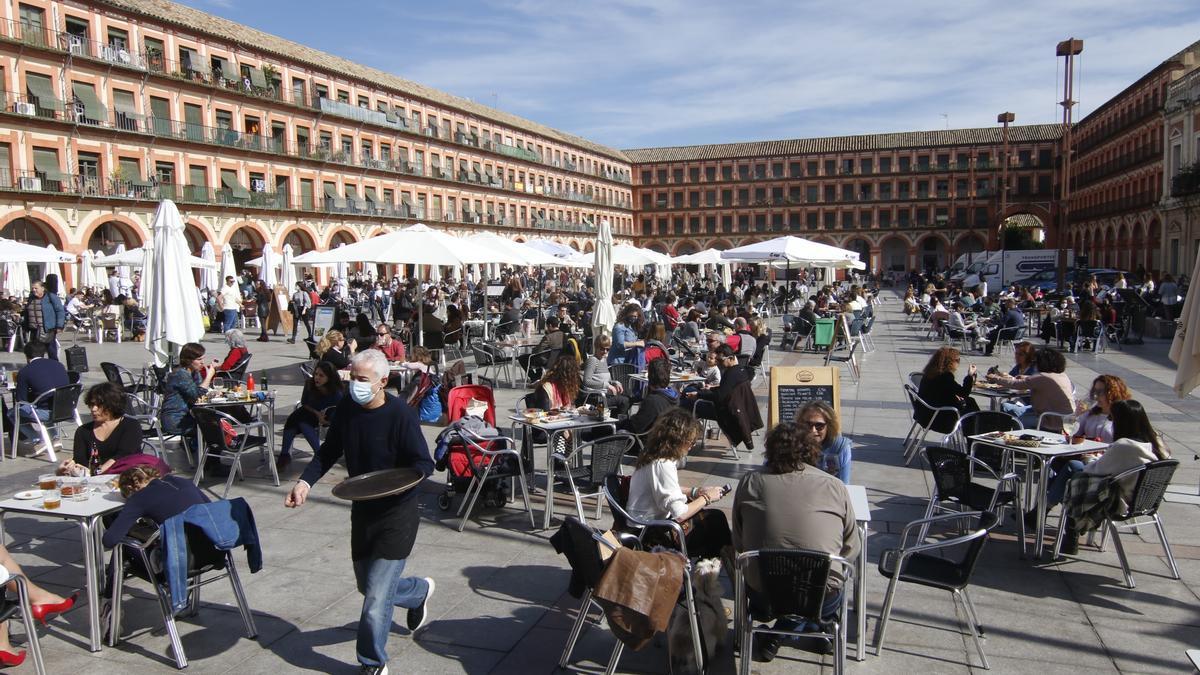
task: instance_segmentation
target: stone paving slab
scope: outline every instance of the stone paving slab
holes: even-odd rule
[[[1078,555],[1053,564],[1020,558],[1012,521],[1004,523],[986,549],[971,589],[987,634],[985,649],[994,672],[1179,672],[1189,668],[1183,651],[1200,645],[1200,521],[1196,504],[1166,503],[1161,511],[1183,578],[1172,580],[1152,526],[1123,536],[1138,586],[1126,590],[1111,542],[1104,553],[1084,545]],[[420,488],[422,523],[409,570],[438,580],[429,628],[414,638],[403,627],[400,612],[388,645],[393,673],[533,673],[554,672],[579,602],[565,593],[569,569],[548,544],[549,533],[531,529],[519,501],[504,509],[479,509],[461,534],[454,511],[442,512],[435,503],[445,478],[439,474]],[[256,641],[245,637],[226,581],[205,588],[200,615],[179,622],[192,671],[203,673],[354,673],[354,630],[361,607],[348,555],[349,508],[328,491],[345,473],[338,468],[314,487],[309,503],[295,511],[282,508],[282,497],[311,455],[302,440],[279,489],[258,478],[236,483],[231,493],[249,500],[266,546],[266,569],[257,575],[241,574],[261,633]],[[925,330],[899,316],[900,303],[893,298],[881,306],[874,336],[878,349],[864,357],[860,383],[841,371],[843,430],[855,440],[853,483],[866,485],[873,512],[868,559],[868,645],[873,637],[886,586],[874,565],[882,548],[894,545],[904,524],[924,514],[929,492],[929,475],[917,462],[904,467],[899,447],[911,421],[901,387],[909,372],[920,369],[938,343],[925,340]],[[981,668],[962,611],[944,591],[902,585],[881,656],[869,647],[865,662],[848,661],[850,673],[967,673]],[[1173,486],[1195,494],[1200,483],[1200,464],[1190,459],[1199,448],[1200,398],[1175,398],[1166,341],[1148,339],[1145,345],[1070,355],[1068,373],[1081,389],[1099,372],[1122,375],[1183,462]],[[152,593],[135,581],[126,602],[125,641],[93,655],[85,649],[86,611],[81,607],[39,629],[49,673],[176,673]],[[65,594],[81,585],[82,555],[74,526],[16,515],[5,520],[5,544],[36,581]],[[300,394],[298,367],[307,355],[302,345],[251,343],[256,374],[266,371],[279,393],[279,424]],[[686,484],[732,484],[762,456],[734,458],[722,440],[695,454],[680,475]],[[573,656],[573,670],[602,671],[615,642],[606,629],[586,628]],[[85,386],[102,380],[97,364],[109,360],[137,368],[148,356],[141,344],[86,344],[94,371],[84,375]],[[23,448],[19,459],[0,462],[0,495],[28,486],[49,464]],[[784,647],[775,663],[752,665],[752,673],[826,672],[831,661],[808,652]],[[660,638],[640,652],[625,652],[618,672],[666,673],[666,642]],[[774,365],[821,364],[819,354],[772,354]],[[503,387],[496,392],[500,409],[511,408],[523,392]],[[969,354],[964,360],[981,366],[1009,364],[999,355],[989,358]],[[555,520],[575,511],[570,498],[557,494]],[[735,672],[733,653],[721,653],[713,672]],[[204,343],[218,357],[226,350],[216,335]],[[0,354],[0,363],[17,363],[19,354]],[[765,406],[766,382],[758,382],[759,399]],[[533,502],[540,523],[542,501],[539,493]],[[22,642],[21,627],[13,625],[14,640]],[[8,672],[33,672],[29,664]],[[427,426],[430,441],[439,429]]]

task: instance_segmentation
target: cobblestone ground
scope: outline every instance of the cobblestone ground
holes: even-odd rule
[[[1068,372],[1082,392],[1098,372],[1123,376],[1183,463],[1162,513],[1183,578],[1173,581],[1152,526],[1124,537],[1138,587],[1124,589],[1115,551],[1081,546],[1080,555],[1056,565],[1020,558],[1012,522],[1004,523],[984,551],[971,591],[987,636],[985,647],[993,672],[1179,672],[1188,668],[1184,649],[1200,646],[1200,525],[1195,498],[1200,472],[1192,458],[1199,447],[1200,398],[1175,398],[1166,341],[1149,341],[1143,346],[1070,356]],[[438,474],[421,488],[422,524],[409,570],[437,578],[431,624],[414,640],[398,622],[389,643],[392,672],[542,673],[555,670],[579,601],[565,593],[570,570],[548,543],[550,531],[533,530],[518,508],[483,510],[459,534],[456,519],[435,505],[444,477]],[[278,489],[248,465],[249,480],[237,483],[230,494],[250,500],[265,547],[265,570],[242,576],[259,630],[257,641],[245,638],[227,583],[205,587],[199,615],[179,621],[192,673],[355,673],[354,631],[360,608],[348,554],[349,507],[328,492],[344,473],[338,469],[316,486],[308,505],[295,511],[282,508],[283,494],[309,458],[304,441]],[[841,380],[843,428],[855,441],[853,483],[866,485],[872,509],[867,588],[868,645],[881,607],[885,584],[873,566],[883,548],[894,544],[904,523],[922,516],[929,493],[928,471],[900,459],[900,445],[911,419],[900,386],[908,372],[921,368],[934,345],[915,324],[905,323],[894,297],[882,305],[875,331],[876,351],[864,357],[862,380],[856,384],[845,371]],[[882,656],[869,647],[865,662],[848,661],[849,672],[966,672],[980,667],[961,610],[946,592],[902,585]],[[94,654],[86,650],[87,612],[80,607],[40,630],[48,673],[174,672],[169,644],[151,591],[136,581],[126,601],[123,643]],[[64,594],[82,583],[82,552],[75,528],[49,520],[14,515],[5,520],[6,544],[34,580]],[[276,339],[268,344],[251,343],[256,374],[266,370],[279,394],[279,424],[298,397],[304,348]],[[717,485],[732,482],[761,457],[735,459],[721,441],[691,456],[682,480]],[[0,495],[29,486],[48,465],[23,446],[20,458],[0,463]],[[92,368],[84,383],[99,382],[101,360],[137,367],[147,360],[142,344],[87,344]],[[573,657],[577,670],[596,672],[606,663],[614,640],[605,629],[587,628]],[[831,668],[830,658],[786,646],[772,664],[752,664],[757,673],[812,672]],[[665,642],[658,640],[641,652],[626,652],[619,671],[667,673]],[[817,355],[773,354],[774,365],[820,364]],[[506,387],[496,392],[500,407],[511,408],[521,392]],[[733,672],[736,663],[726,649],[714,672]],[[555,514],[573,513],[573,506],[559,493]],[[220,356],[225,347],[212,335],[205,343]],[[969,357],[983,369],[1001,360]],[[757,383],[761,404],[766,405],[766,384]],[[17,363],[17,354],[0,354],[0,362]],[[24,642],[19,626],[13,626],[15,641]],[[29,663],[10,672],[33,672]]]

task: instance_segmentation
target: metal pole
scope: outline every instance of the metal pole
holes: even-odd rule
[[[1083,48],[1083,40],[1069,38],[1056,45],[1056,56],[1065,58],[1063,100],[1059,103],[1063,108],[1062,135],[1062,158],[1060,174],[1059,226],[1055,234],[1055,245],[1058,251],[1057,284],[1060,290],[1063,286],[1064,270],[1066,266],[1066,252],[1062,244],[1068,230],[1071,191],[1072,135],[1072,114],[1075,103],[1073,99],[1073,90],[1075,57],[1081,53]]]
[[[999,233],[1001,256],[999,268],[1000,278],[998,291],[1002,291],[1005,286],[1004,274],[1005,270],[1006,242],[1006,229],[1004,225],[1008,206],[1008,199],[1009,183],[1008,172],[1010,151],[1008,130],[1009,124],[1015,121],[1015,114],[1010,112],[1003,112],[997,116],[997,121],[1002,124],[1002,184],[1000,194],[1001,203],[999,217]]]

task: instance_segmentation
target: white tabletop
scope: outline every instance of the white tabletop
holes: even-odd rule
[[[859,485],[846,485],[847,492],[849,493],[851,504],[854,511],[856,521],[860,523],[871,522],[870,508],[865,486]]]
[[[617,420],[607,415],[603,420],[590,416],[579,416],[553,422],[530,422],[524,416],[512,415],[509,420],[543,431],[557,431],[567,429],[616,424]]]
[[[89,518],[120,510],[125,505],[125,500],[118,491],[103,492],[93,489],[86,501],[75,501],[69,498],[63,498],[59,508],[50,510],[44,508],[42,498],[23,500],[11,498],[0,501],[0,511],[27,513],[51,516],[81,519]],[[114,476],[99,476],[93,479],[89,479],[89,483],[105,482]]]
[[[1081,443],[1070,444],[1066,443],[1051,445],[1041,445],[1037,447],[1029,447],[1006,444],[998,438],[987,434],[969,436],[970,440],[983,442],[1015,451],[1049,457],[1080,454],[1105,450],[1110,444],[1086,439]],[[1051,439],[1064,440],[1063,434],[1058,432],[1025,429],[1010,433],[1017,436],[1029,434]]]
[[[1191,661],[1193,665],[1196,669],[1200,670],[1200,649],[1192,649],[1186,651],[1187,656]]]

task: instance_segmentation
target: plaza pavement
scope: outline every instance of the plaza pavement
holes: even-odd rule
[[[1200,524],[1195,503],[1169,502],[1161,510],[1184,579],[1172,580],[1151,527],[1124,537],[1138,587],[1125,590],[1113,546],[1105,554],[1085,546],[1078,557],[1056,565],[1020,559],[1011,522],[1004,523],[984,551],[971,591],[987,634],[985,647],[994,672],[1179,672],[1188,668],[1184,650],[1200,645]],[[482,511],[460,534],[456,518],[437,509],[435,498],[444,483],[439,473],[421,488],[422,523],[408,570],[437,579],[430,625],[415,639],[406,633],[401,611],[388,646],[392,673],[544,673],[554,671],[578,603],[565,592],[570,570],[547,541],[553,531],[533,530],[517,507]],[[337,468],[317,485],[305,506],[293,511],[282,507],[283,494],[304,466],[310,451],[301,440],[296,459],[278,489],[261,479],[236,483],[230,496],[245,496],[253,508],[265,550],[265,569],[251,576],[240,552],[236,555],[259,632],[258,640],[246,639],[227,582],[204,587],[199,615],[179,621],[192,673],[354,673],[354,630],[360,609],[348,553],[349,507],[328,492],[345,473]],[[922,515],[929,492],[927,471],[900,460],[900,443],[911,421],[901,388],[908,372],[921,369],[934,344],[899,315],[900,303],[892,296],[881,307],[874,337],[879,349],[864,357],[861,383],[842,373],[843,429],[855,442],[852,482],[867,486],[873,514],[867,581],[869,646],[886,586],[874,565],[882,548],[894,544],[903,524]],[[849,672],[962,673],[979,669],[962,613],[947,593],[903,584],[897,597],[884,654],[848,663]],[[1070,355],[1068,372],[1082,392],[1096,373],[1113,372],[1126,379],[1182,462],[1174,486],[1195,495],[1200,473],[1192,454],[1200,448],[1200,398],[1177,399],[1170,389],[1173,374],[1164,340],[1101,355]],[[175,671],[156,601],[143,583],[133,582],[126,603],[123,644],[92,655],[86,649],[86,612],[77,608],[40,630],[48,673],[166,673]],[[81,584],[82,553],[75,526],[14,515],[6,519],[7,545],[32,578],[62,594]],[[269,371],[271,386],[280,390],[279,425],[298,396],[304,348],[276,339],[269,344],[251,343],[253,372]],[[686,483],[731,484],[761,456],[737,462],[720,441],[694,454],[680,477]],[[88,385],[102,379],[98,364],[108,359],[136,368],[147,358],[142,344],[89,344]],[[21,458],[0,463],[0,495],[26,488],[49,465],[24,450]],[[606,629],[588,628],[575,651],[576,668],[589,672],[601,671],[614,641]],[[773,664],[753,664],[759,673],[814,672],[831,668],[829,658],[785,647]],[[625,651],[620,672],[667,672],[665,641],[659,639],[640,653]],[[774,365],[820,364],[817,355],[773,354]],[[502,387],[497,393],[500,409],[511,409],[520,392]],[[225,345],[213,334],[205,341],[213,355],[223,356]],[[725,650],[715,672],[734,672],[732,657]],[[971,356],[963,361],[1007,366],[1006,359]],[[574,512],[561,493],[556,514]],[[17,354],[0,354],[0,362],[18,362]],[[765,407],[766,384],[758,382],[760,400]],[[32,672],[30,662],[10,672]],[[439,429],[427,426],[430,441]],[[716,505],[728,510],[732,498]]]

